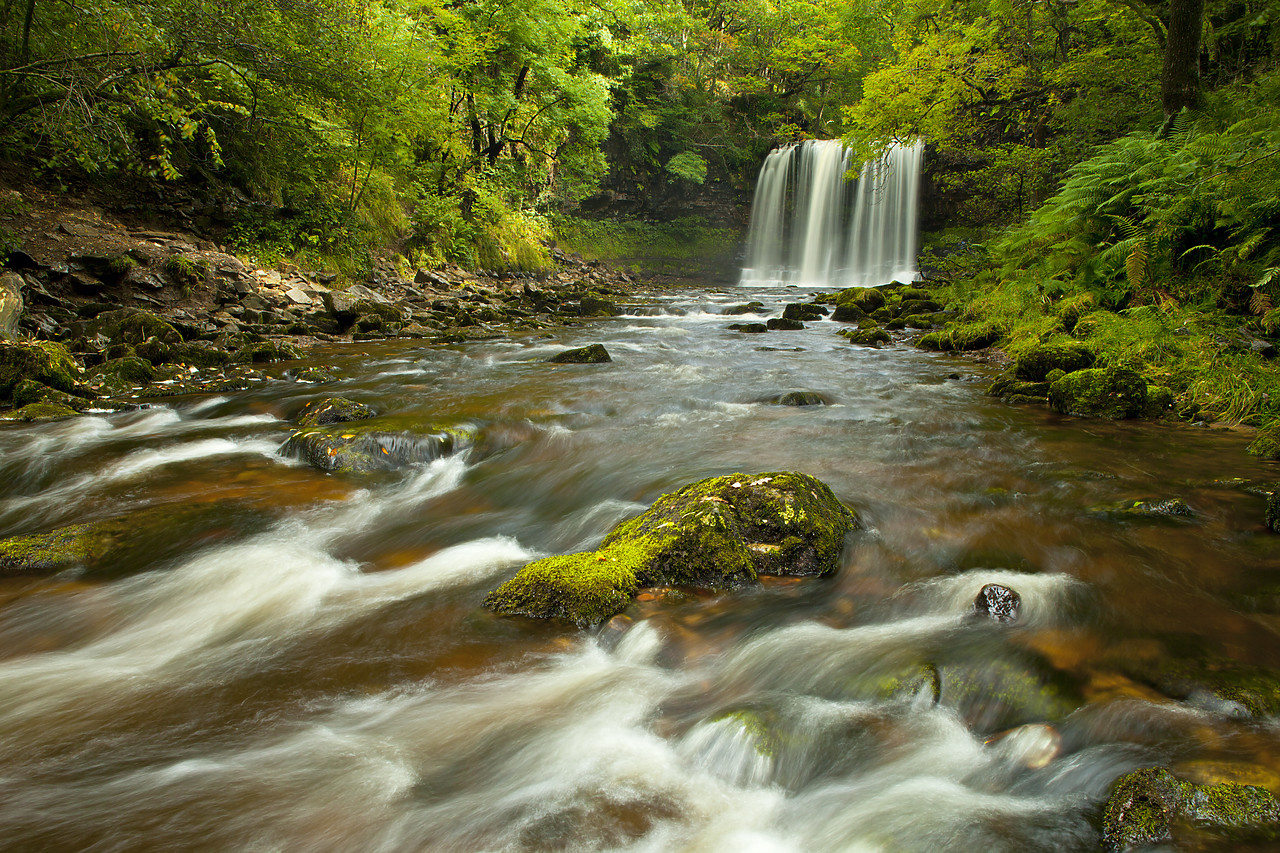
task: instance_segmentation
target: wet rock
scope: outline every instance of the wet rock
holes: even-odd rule
[[[21,275],[15,272],[7,270],[0,274],[0,340],[16,340],[19,336],[18,324],[21,318],[24,306],[22,291],[25,282]]]
[[[614,302],[595,294],[586,294],[580,298],[580,314],[584,317],[606,317],[619,315],[621,311]]]
[[[33,380],[28,379],[22,381],[13,389],[12,398],[15,407],[25,407],[29,405],[38,403],[55,404],[69,408],[77,412],[81,412],[88,408],[91,404],[89,399],[73,395],[47,386]]]
[[[973,602],[973,612],[999,623],[1011,623],[1017,621],[1021,605],[1020,595],[1015,591],[999,584],[991,583],[983,586]]]
[[[1092,349],[1085,344],[1077,341],[1056,341],[1037,344],[1019,353],[1015,365],[1015,378],[1027,382],[1040,382],[1045,380],[1051,371],[1059,368],[1065,374],[1092,367],[1095,357]]]
[[[133,355],[106,361],[92,369],[88,375],[88,385],[102,395],[117,396],[125,394],[137,387],[144,386],[151,382],[155,375],[155,369],[148,360]]]
[[[766,321],[766,329],[771,331],[776,330],[790,331],[795,330],[802,330],[806,328],[801,321],[784,318],[771,318]]]
[[[753,301],[751,302],[729,306],[723,310],[722,314],[729,315],[739,315],[753,313],[757,313],[764,309],[763,302]]]
[[[1146,401],[1141,417],[1149,419],[1156,419],[1172,408],[1175,401],[1175,396],[1172,390],[1164,386],[1149,384],[1146,389]]]
[[[49,341],[32,341],[20,343],[0,343],[0,401],[11,399],[14,388],[25,379],[33,380],[51,388],[70,393],[76,390],[79,384],[79,369],[70,352],[61,344]]]
[[[485,605],[502,614],[567,619],[584,626],[597,624],[625,607],[640,586],[686,585],[712,589],[728,589],[754,582],[760,574],[817,575],[832,573],[838,566],[845,534],[858,526],[857,516],[837,500],[826,485],[810,476],[790,471],[754,475],[736,474],[699,481],[660,498],[644,514],[615,526],[596,551],[553,557],[531,563],[486,598]]]
[[[90,333],[101,334],[113,343],[136,345],[153,338],[164,344],[177,344],[183,341],[181,333],[171,324],[152,313],[133,308],[126,308],[103,312],[97,315],[87,328]]]
[[[1268,496],[1265,513],[1265,522],[1266,526],[1271,532],[1280,534],[1280,489]]]
[[[1065,718],[1078,708],[1083,701],[1077,681],[1068,674],[1054,668],[1050,662],[1035,653],[1012,649],[995,654],[985,645],[946,652],[949,658],[937,662],[941,685],[940,704],[953,710],[975,731],[985,734],[999,732],[1026,724],[1052,722]]]
[[[29,404],[17,410],[11,415],[10,419],[25,421],[46,421],[59,420],[75,416],[79,414],[75,409],[56,403],[39,402]]]
[[[376,415],[373,409],[363,404],[341,397],[330,397],[319,401],[313,401],[306,404],[298,420],[299,427],[307,428],[368,419]]]
[[[821,320],[829,313],[826,307],[816,303],[790,303],[784,306],[782,317],[787,320],[804,321],[812,321]]]
[[[866,346],[878,346],[891,341],[891,337],[887,331],[877,325],[869,325],[864,327],[841,329],[839,334],[848,339],[851,343]]]
[[[764,333],[769,330],[767,324],[763,323],[735,323],[727,326],[726,329],[743,333],[753,334],[760,333]]]
[[[835,309],[832,314],[832,319],[843,322],[856,321],[885,306],[887,301],[883,292],[874,288],[848,288],[837,293],[835,297]]]
[[[1065,375],[1050,385],[1049,394],[1050,405],[1061,414],[1117,419],[1134,418],[1142,415],[1147,405],[1147,383],[1141,375],[1131,369],[1120,367],[1082,369]]]
[[[1180,498],[1164,498],[1166,499],[1127,500],[1114,503],[1097,505],[1090,508],[1089,513],[1094,516],[1163,519],[1191,519],[1195,517],[1194,511]]]
[[[1236,717],[1264,718],[1280,714],[1280,674],[1262,668],[1249,666],[1225,658],[1205,656],[1180,659],[1145,662],[1121,661],[1121,668],[1134,679],[1151,686],[1168,696],[1214,712]]]
[[[992,346],[1004,336],[1004,329],[999,324],[988,322],[949,324],[941,330],[928,333],[920,337],[916,344],[920,349],[955,352],[980,350]]]
[[[1262,832],[1273,838],[1280,819],[1280,805],[1269,791],[1261,787],[1230,782],[1200,785],[1177,778],[1161,766],[1133,771],[1120,778],[1115,784],[1103,812],[1102,842],[1105,849],[1117,851],[1174,840],[1176,827],[1187,823],[1199,829]]]
[[[257,364],[296,359],[300,357],[300,353],[292,344],[275,341],[259,341],[246,344],[235,351],[230,358],[230,363],[243,364]]]
[[[1046,381],[1026,381],[1015,378],[1014,373],[1006,372],[995,379],[985,392],[989,396],[999,398],[1008,402],[1047,401],[1050,383]]]
[[[761,398],[754,402],[797,407],[830,405],[833,401],[827,396],[813,391],[795,391],[787,393]]]
[[[463,449],[474,441],[476,429],[465,426],[450,426],[397,418],[369,418],[354,422],[341,422],[329,425],[299,429],[287,439],[281,449],[281,454],[299,459],[322,471],[355,474],[397,470],[408,466],[425,464]]]
[[[608,352],[602,344],[593,344],[588,346],[564,351],[547,359],[547,363],[566,364],[593,364],[611,362],[612,360]]]

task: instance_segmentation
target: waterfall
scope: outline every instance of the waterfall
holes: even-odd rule
[[[864,164],[856,181],[845,180],[853,164],[847,151],[839,141],[809,141],[776,149],[767,157],[761,169],[754,196],[747,245],[747,263],[740,281],[746,285],[872,286],[896,281],[909,282],[919,278],[916,261],[919,182],[923,153],[923,143],[893,144],[882,158]]]

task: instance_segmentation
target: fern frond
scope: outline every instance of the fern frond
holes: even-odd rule
[[[1266,314],[1272,310],[1273,306],[1271,297],[1261,288],[1256,288],[1253,292],[1250,300],[1249,309],[1252,314],[1261,316]]]
[[[1149,248],[1145,239],[1137,242],[1133,250],[1125,260],[1126,274],[1131,285],[1136,288],[1141,287],[1146,277],[1149,257]]]

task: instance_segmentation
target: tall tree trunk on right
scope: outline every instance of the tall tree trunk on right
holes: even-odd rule
[[[1167,38],[1161,80],[1161,94],[1166,123],[1184,108],[1195,109],[1200,103],[1200,79],[1199,58],[1203,26],[1204,0],[1170,0],[1167,27]]]

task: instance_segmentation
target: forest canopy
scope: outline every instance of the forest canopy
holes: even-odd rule
[[[929,142],[940,188],[954,194],[956,219],[983,225],[1022,221],[1058,190],[1072,167],[1128,131],[1169,132],[1169,91],[1199,110],[1199,94],[1255,83],[1275,71],[1280,0],[851,0],[466,0],[5,0],[0,15],[0,148],[6,160],[45,179],[189,186],[236,201],[228,238],[245,249],[338,257],[358,266],[373,248],[393,246],[418,262],[520,267],[541,266],[553,225],[606,185],[643,197],[698,192],[714,182],[744,193],[769,148],[796,139],[842,137],[867,157],[897,137],[922,137]],[[1199,38],[1188,48],[1188,25]]]

